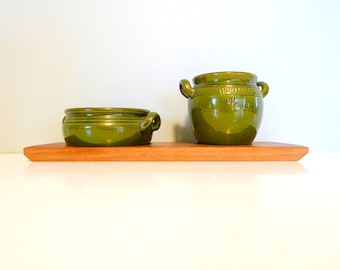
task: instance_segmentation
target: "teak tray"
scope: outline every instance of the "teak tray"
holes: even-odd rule
[[[56,143],[24,147],[24,154],[30,161],[296,161],[300,159],[308,153],[308,147],[283,143],[265,142],[255,142],[251,145],[235,146],[207,145],[191,143],[177,142],[156,142],[149,145],[129,146],[101,147],[78,147],[66,146],[65,143]]]

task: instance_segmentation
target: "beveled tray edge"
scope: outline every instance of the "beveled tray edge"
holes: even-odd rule
[[[98,147],[78,147],[68,146],[64,143],[54,143],[30,146],[24,148],[23,153],[30,161],[295,161],[299,160],[308,153],[309,147],[299,145],[273,142],[255,142],[251,145],[239,145],[235,146],[217,145],[206,145],[194,143],[178,142],[155,142],[148,145],[130,146]]]

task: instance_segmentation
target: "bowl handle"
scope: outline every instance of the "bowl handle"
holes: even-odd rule
[[[268,94],[269,88],[268,84],[264,82],[261,81],[256,83],[258,84],[256,85],[260,86],[261,89],[260,90],[263,97],[264,97]]]
[[[140,125],[140,129],[142,133],[143,132],[149,128],[151,124],[151,127],[152,131],[158,130],[159,129],[161,124],[161,120],[159,114],[155,112],[149,112],[144,120]]]
[[[189,81],[185,79],[181,80],[179,85],[180,91],[184,97],[185,96],[187,98],[192,98],[194,97],[195,89],[193,88],[192,87]]]

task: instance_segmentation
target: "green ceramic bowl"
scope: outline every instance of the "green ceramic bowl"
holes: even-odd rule
[[[62,128],[65,141],[68,146],[117,146],[140,145],[148,144],[151,142],[153,131],[158,130],[160,127],[161,122],[160,117],[156,112],[151,112],[148,110],[133,108],[122,108],[99,107],[95,108],[70,108],[65,110],[65,116],[62,122]]]

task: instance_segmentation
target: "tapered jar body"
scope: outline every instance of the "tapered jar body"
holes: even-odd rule
[[[245,72],[217,72],[198,75],[193,79],[194,85],[192,87],[188,80],[181,80],[180,85],[180,91],[188,100],[188,111],[192,130],[196,139],[199,143],[206,144],[237,145],[247,145],[253,142],[259,129],[261,123],[263,112],[263,98],[267,95],[269,87],[266,83],[257,81],[257,75]]]

